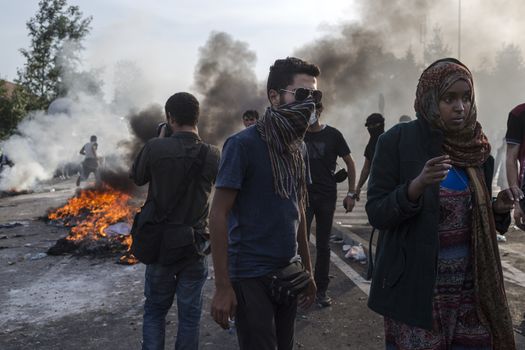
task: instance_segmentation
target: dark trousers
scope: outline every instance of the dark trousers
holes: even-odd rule
[[[317,287],[317,293],[320,294],[326,293],[329,283],[330,251],[330,247],[329,243],[332,227],[335,208],[335,200],[318,200],[312,198],[306,211],[307,231],[308,239],[310,238],[311,226],[314,216],[316,221],[316,257],[314,277]]]
[[[295,320],[297,309],[297,301],[285,305],[276,303],[272,300],[269,289],[269,282],[262,278],[252,278],[233,281],[232,283],[237,299],[237,308],[235,320],[237,334],[240,350],[288,350],[292,350],[294,345],[294,336]]]

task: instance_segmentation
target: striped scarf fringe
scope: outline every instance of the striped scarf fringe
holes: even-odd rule
[[[302,151],[303,149],[303,138],[308,127],[308,123],[311,112],[315,106],[314,102],[308,101],[296,102],[282,106],[277,109],[269,107],[261,119],[257,122],[257,129],[263,140],[267,143],[272,169],[274,188],[276,194],[283,198],[289,199],[295,194],[305,209],[307,200],[306,166]]]

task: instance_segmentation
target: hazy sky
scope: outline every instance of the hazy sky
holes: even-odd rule
[[[355,9],[351,7],[352,0],[327,0],[320,9],[319,1],[307,0],[298,1],[208,0],[202,1],[170,0],[137,1],[115,0],[69,0],[69,4],[78,5],[85,15],[93,15],[91,34],[85,40],[84,64],[86,68],[105,68],[120,60],[135,61],[148,75],[166,79],[161,85],[173,84],[174,90],[187,88],[191,84],[194,66],[198,56],[198,48],[205,43],[211,31],[226,31],[238,40],[248,42],[257,55],[257,76],[264,77],[270,65],[276,58],[289,55],[298,47],[325,33],[332,25],[355,19]],[[0,0],[0,40],[2,51],[0,58],[0,77],[10,80],[16,78],[16,69],[24,64],[18,49],[29,45],[25,23],[38,9],[38,0]]]
[[[225,31],[235,39],[248,43],[249,49],[257,54],[256,74],[260,82],[266,79],[268,68],[276,58],[286,57],[305,45],[328,34],[339,35],[341,30],[340,24],[363,20],[362,27],[379,29],[393,44],[386,48],[401,56],[410,45],[418,58],[422,56],[421,36],[403,33],[404,29],[425,24],[430,39],[433,26],[438,24],[442,29],[444,39],[453,55],[457,53],[457,0],[447,0],[437,3],[426,0],[315,0],[287,1],[265,0],[149,0],[69,0],[69,4],[78,5],[85,15],[93,15],[92,29],[85,42],[83,70],[98,69],[105,84],[105,91],[112,91],[115,64],[120,61],[134,62],[149,80],[146,84],[152,98],[162,100],[168,91],[192,90],[193,75],[199,52],[212,31]],[[501,0],[501,4],[490,0],[463,0],[463,39],[462,60],[473,69],[488,60],[506,43],[515,43],[524,48],[522,13],[525,9],[524,0]],[[16,69],[24,63],[18,49],[29,45],[25,23],[38,9],[38,0],[0,0],[0,78],[12,80],[16,77]],[[388,22],[400,12],[414,13],[414,18],[395,26]],[[427,15],[418,14],[417,5],[429,2]]]

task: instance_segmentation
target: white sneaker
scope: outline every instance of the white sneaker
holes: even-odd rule
[[[506,237],[500,234],[497,234],[497,241],[500,242],[505,242],[507,241]]]

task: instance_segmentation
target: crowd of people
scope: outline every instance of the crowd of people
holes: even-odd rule
[[[318,67],[298,58],[277,59],[270,68],[267,84],[268,109],[260,116],[257,111],[247,110],[241,118],[246,128],[226,139],[222,151],[200,139],[198,132],[199,101],[187,92],[176,93],[167,100],[165,107],[169,137],[166,132],[146,143],[133,164],[132,177],[137,185],[149,184],[147,200],[134,221],[132,252],[146,264],[143,349],[164,349],[167,314],[176,296],[179,320],[175,349],[198,349],[203,287],[208,273],[209,243],[216,278],[210,316],[224,329],[235,326],[240,349],[293,349],[297,307],[330,306],[329,286],[330,248],[329,243],[337,196],[337,183],[347,182],[347,194],[342,204],[348,212],[352,211],[368,179],[366,210],[371,225],[379,231],[368,306],[384,317],[386,349],[515,349],[512,324],[506,298],[496,233],[505,234],[511,222],[512,209],[517,227],[525,228],[525,214],[519,203],[524,197],[521,187],[525,165],[525,104],[511,111],[508,122],[506,166],[509,188],[492,196],[494,165],[490,144],[478,121],[472,73],[461,61],[449,58],[432,63],[422,74],[416,89],[415,120],[402,115],[400,123],[385,132],[385,117],[372,113],[364,124],[371,136],[364,152],[364,164],[356,184],[356,168],[348,144],[340,131],[322,122],[324,109],[321,91],[317,87],[322,75]],[[316,222],[316,259],[311,259],[308,244],[313,218]]]

